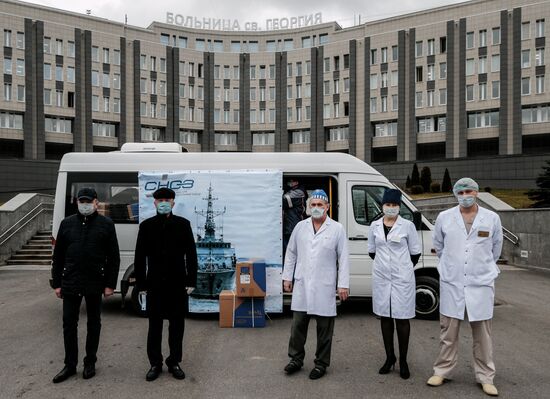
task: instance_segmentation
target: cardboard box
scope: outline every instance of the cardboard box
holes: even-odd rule
[[[220,327],[229,328],[259,328],[265,326],[265,317],[264,298],[247,298],[237,297],[235,291],[224,290],[220,293],[219,300],[219,305]]]
[[[266,265],[264,260],[258,259],[253,259],[246,261],[239,261],[236,266],[236,288],[237,296],[242,297],[266,297]]]

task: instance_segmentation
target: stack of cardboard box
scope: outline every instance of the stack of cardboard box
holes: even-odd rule
[[[225,290],[220,293],[219,301],[220,327],[227,327],[231,328],[235,327],[256,328],[265,326],[265,309],[264,304],[266,292],[266,268],[265,261],[261,260],[249,260],[236,263],[236,291]]]

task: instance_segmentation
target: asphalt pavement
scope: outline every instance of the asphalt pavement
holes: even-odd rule
[[[396,370],[387,376],[376,373],[385,360],[379,322],[373,314],[370,301],[355,301],[341,305],[336,323],[332,352],[332,363],[325,377],[317,381],[308,380],[315,350],[315,322],[311,323],[304,370],[290,377],[282,373],[288,359],[286,354],[292,315],[287,311],[281,315],[272,315],[264,329],[219,329],[216,316],[193,316],[187,319],[184,343],[184,359],[181,365],[188,377],[182,381],[175,380],[165,369],[160,378],[153,382],[145,382],[145,374],[149,367],[146,354],[147,320],[136,317],[121,307],[120,296],[105,300],[96,378],[82,380],[80,365],[78,375],[61,384],[52,384],[51,379],[63,366],[61,304],[48,285],[49,272],[44,270],[16,270],[0,266],[0,398],[295,398],[486,398],[475,381],[472,363],[472,344],[470,326],[463,323],[460,335],[459,362],[451,381],[438,388],[427,387],[426,381],[431,375],[433,362],[438,352],[439,325],[437,321],[412,320],[409,359],[411,378],[403,381]],[[497,372],[495,382],[502,398],[550,398],[550,273],[509,267],[505,267],[497,283],[497,303],[493,324],[494,349]],[[80,359],[84,357],[85,311],[83,307],[79,331]],[[167,343],[165,338],[164,349],[167,356]]]

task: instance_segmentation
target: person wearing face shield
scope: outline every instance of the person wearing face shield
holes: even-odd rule
[[[93,188],[83,188],[77,192],[78,213],[65,218],[61,223],[58,231],[52,259],[52,277],[51,284],[57,297],[63,299],[63,328],[65,355],[65,366],[53,379],[53,383],[60,383],[76,373],[76,367],[78,363],[78,345],[77,330],[81,301],[85,298],[87,319],[86,356],[84,360],[83,379],[93,378],[96,372],[95,367],[101,327],[101,314],[102,294],[106,297],[111,296],[116,288],[120,263],[119,248],[114,224],[111,219],[98,214],[97,209],[98,205],[97,194]]]
[[[497,214],[478,205],[476,199],[479,189],[478,185],[472,178],[462,178],[455,183],[453,191],[460,205],[443,212],[437,217],[433,234],[433,242],[439,260],[440,288],[440,353],[434,365],[434,374],[426,383],[431,386],[441,386],[449,377],[457,363],[459,331],[461,321],[467,318],[471,327],[473,340],[475,378],[487,395],[497,396],[498,392],[494,384],[495,368],[493,360],[492,335],[492,322],[495,293],[495,280],[500,272],[496,262],[500,256],[503,243],[503,233],[500,219]]]
[[[414,267],[420,258],[421,246],[415,226],[411,221],[402,218],[399,214],[402,197],[401,191],[395,189],[387,189],[384,193],[382,201],[383,217],[375,221],[370,225],[368,237],[368,250],[370,257],[374,260],[372,284],[373,288],[373,312],[380,317],[382,334],[386,356],[386,361],[379,370],[379,374],[388,374],[397,361],[394,350],[394,324],[397,331],[399,347],[399,356],[400,376],[404,379],[408,379],[410,375],[407,359],[408,346],[410,333],[410,319],[415,317],[415,282]]]
[[[163,357],[161,353],[163,321],[169,320],[168,340],[170,353],[165,362],[170,373],[177,379],[185,379],[185,374],[179,364],[182,360],[182,346],[184,333],[185,317],[188,311],[188,296],[196,286],[198,261],[195,242],[190,222],[184,218],[173,214],[172,209],[175,203],[175,192],[167,188],[160,188],[153,193],[156,215],[144,221],[140,224],[136,245],[134,263],[136,286],[141,295],[146,293],[146,307],[149,323],[147,342],[147,352],[151,368],[146,375],[146,381],[156,380],[162,371]]]
[[[317,347],[315,355],[315,367],[311,370],[309,378],[315,380],[324,376],[330,363],[332,339],[336,313],[336,291],[343,302],[349,296],[349,257],[345,229],[341,224],[331,219],[327,214],[329,207],[328,197],[323,190],[318,189],[312,192],[308,205],[312,217],[299,222],[291,234],[285,258],[283,276],[283,287],[286,292],[292,292],[292,302],[293,318],[289,343],[288,355],[291,359],[284,370],[287,375],[293,374],[302,368],[305,355],[305,346],[310,319],[315,318],[317,326]]]

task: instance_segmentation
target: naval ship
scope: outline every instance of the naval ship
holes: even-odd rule
[[[222,233],[216,238],[216,229],[215,218],[223,215],[226,211],[225,207],[221,210],[213,210],[213,202],[219,198],[214,198],[212,194],[213,190],[210,184],[208,191],[208,197],[202,199],[208,202],[206,210],[200,210],[194,209],[196,214],[205,218],[204,228],[199,228],[196,242],[198,262],[197,285],[191,296],[199,298],[218,298],[221,291],[227,289],[232,289],[234,275],[236,268],[236,259],[235,250],[229,242],[225,242],[223,236],[223,224],[221,228]]]

